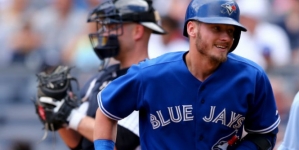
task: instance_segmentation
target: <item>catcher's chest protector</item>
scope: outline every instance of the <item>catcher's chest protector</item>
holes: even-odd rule
[[[88,98],[89,103],[90,103],[87,113],[88,116],[95,117],[95,113],[98,107],[97,98],[96,98],[99,91],[100,91],[106,87],[111,81],[120,76],[126,73],[127,69],[120,70],[119,68],[120,68],[119,64],[117,64],[115,65],[109,66],[109,67],[102,70],[98,72],[98,73],[92,82],[95,82],[93,89],[92,87],[92,91],[90,94]]]

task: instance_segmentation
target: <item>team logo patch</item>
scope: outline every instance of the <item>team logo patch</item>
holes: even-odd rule
[[[221,13],[225,13],[223,14],[228,13],[230,15],[235,12],[236,12],[237,8],[234,2],[228,2],[226,3],[221,5],[221,7],[225,8],[225,10],[222,10]]]
[[[237,131],[235,131],[230,134],[226,136],[219,139],[215,145],[214,143],[214,147],[213,145],[212,150],[227,150],[228,147],[234,145],[239,139],[239,137],[237,135]]]

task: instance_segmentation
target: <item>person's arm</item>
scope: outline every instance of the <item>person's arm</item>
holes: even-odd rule
[[[70,105],[70,103],[64,100],[61,102],[56,104],[56,106],[54,109],[55,114],[58,114],[53,116],[53,118],[60,121],[60,122],[64,122],[64,127],[60,128],[58,131],[59,134],[62,139],[67,146],[72,149],[79,149],[80,143],[82,139],[82,135],[83,136],[91,141],[93,141],[93,135],[94,119],[89,117],[90,116],[86,116],[86,114],[89,104],[88,102],[85,102],[80,105],[80,107],[76,108],[74,106]],[[47,102],[51,102],[52,98],[47,98]]]
[[[86,116],[82,118],[76,130],[68,127],[64,128],[62,128],[59,130],[58,131],[65,144],[70,148],[74,149],[75,148],[79,145],[80,140],[81,142],[82,135],[90,141],[93,141],[93,135],[94,129],[95,119],[94,119],[90,117]]]
[[[93,135],[94,131],[95,119],[87,116],[83,118],[79,124],[78,128],[77,129],[78,132],[90,141],[93,141]]]
[[[113,150],[115,141],[116,141],[117,129],[117,121],[109,118],[101,112],[101,111],[98,107],[96,114],[95,125],[94,129],[94,133],[93,138],[94,136],[94,141],[95,149],[98,150],[102,150],[103,148],[107,148],[104,150]],[[114,145],[111,145],[112,144]]]
[[[58,130],[58,132],[61,138],[67,146],[71,149],[76,149],[78,146],[82,136],[77,132],[72,129],[65,127],[66,128],[62,128]]]
[[[266,150],[273,149],[276,142],[276,135],[278,131],[278,128],[272,132],[264,134],[260,134],[250,133],[248,134],[242,139],[240,144],[238,144],[237,148],[234,149],[237,150]]]

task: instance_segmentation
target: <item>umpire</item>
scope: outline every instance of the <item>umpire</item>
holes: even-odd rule
[[[97,100],[97,93],[113,80],[118,77],[126,73],[128,68],[132,65],[144,60],[148,58],[148,43],[151,33],[160,34],[165,34],[165,31],[157,23],[159,17],[152,5],[152,1],[148,0],[116,0],[112,1],[107,1],[103,2],[93,10],[88,17],[88,22],[97,23],[97,32],[89,35],[91,43],[95,52],[99,59],[106,60],[113,57],[121,63],[106,67],[97,73],[85,84],[80,93],[81,104],[78,108],[67,101],[61,104],[55,97],[45,94],[39,94],[38,97],[39,104],[51,101],[55,108],[49,109],[52,113],[44,113],[41,109],[37,108],[38,115],[42,120],[46,118],[51,118],[49,123],[57,127],[53,131],[57,130],[65,143],[70,149],[79,150],[87,150],[94,149],[93,140],[93,136],[95,120],[95,114],[98,107]],[[133,150],[137,148],[139,144],[138,112],[134,112],[127,118],[123,119],[118,125],[117,137],[115,149],[119,150]],[[69,97],[73,98],[66,93],[65,97]],[[45,108],[48,105],[41,105]]]

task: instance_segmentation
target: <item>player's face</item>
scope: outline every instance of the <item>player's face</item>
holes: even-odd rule
[[[117,37],[119,44],[119,51],[118,55],[114,57],[115,59],[120,60],[127,52],[131,50],[134,45],[134,42],[132,36],[133,31],[134,27],[137,24],[133,23],[124,23],[120,24],[106,24],[104,25],[98,24],[98,33],[101,33],[102,36],[117,36]]]
[[[233,43],[233,36],[235,29],[235,27],[230,25],[217,24],[213,24],[197,23],[198,33],[197,31],[196,38],[196,48],[199,53],[209,58],[211,61],[220,63],[226,61],[227,57],[227,55]]]
[[[118,36],[118,40],[120,45],[119,44],[120,48],[120,51],[118,55],[116,56],[118,60],[122,58],[127,52],[132,50],[134,46],[134,42],[133,37],[132,38],[134,28],[136,24],[134,23],[124,23],[122,27],[123,28],[123,32],[122,35]]]

